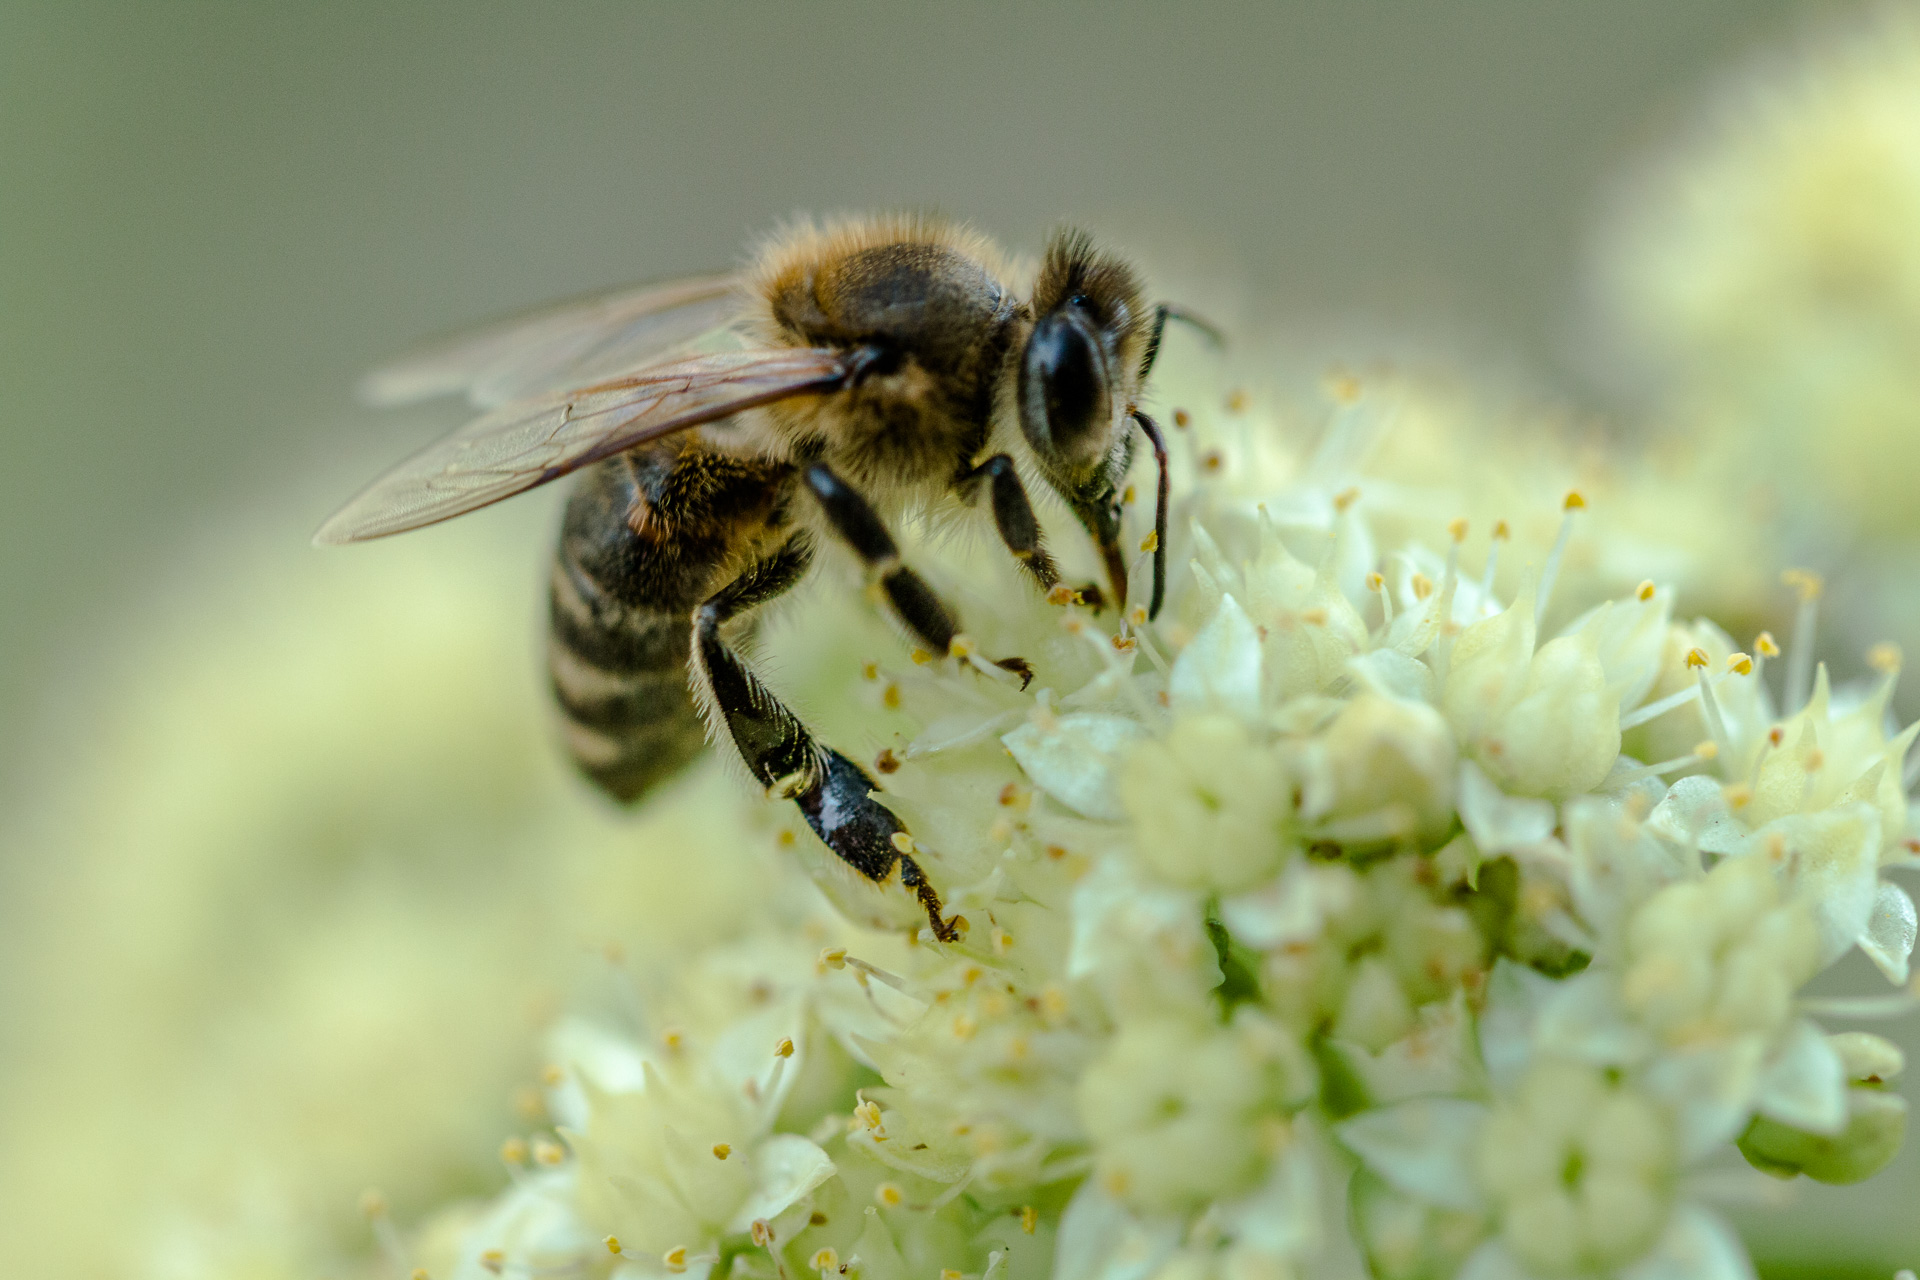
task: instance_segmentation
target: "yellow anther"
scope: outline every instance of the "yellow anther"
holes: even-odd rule
[[[853,1117],[859,1126],[868,1130],[878,1129],[882,1123],[882,1114],[878,1104],[868,1100],[863,1100],[853,1109]]]
[[[360,1209],[363,1215],[371,1219],[385,1216],[388,1211],[388,1203],[383,1193],[377,1189],[370,1188],[362,1193],[360,1200]]]
[[[869,661],[862,665],[862,675],[864,679],[870,682],[879,680],[879,667],[877,662]]]
[[[1146,608],[1142,605],[1136,604],[1129,608],[1126,616],[1129,624],[1137,628],[1145,625],[1148,620]]]
[[[1703,760],[1712,760],[1718,757],[1719,751],[1718,744],[1711,740],[1703,740],[1694,746],[1692,754]]]
[[[1384,576],[1377,571],[1368,573],[1365,580],[1366,589],[1370,592],[1380,592],[1384,586]]]
[[[1201,466],[1204,471],[1210,474],[1219,472],[1224,467],[1224,456],[1219,449],[1212,449],[1205,452],[1200,459]]]
[[[724,1142],[714,1143],[711,1149],[713,1154],[717,1159],[726,1160],[731,1154],[731,1150],[730,1144]]]
[[[882,703],[887,709],[898,710],[902,701],[899,685],[889,681],[883,689],[882,694]]]
[[[1030,1235],[1034,1234],[1037,1228],[1038,1218],[1037,1210],[1032,1205],[1022,1206],[1019,1212],[1020,1221],[1023,1232]]]
[[[940,1271],[940,1280],[963,1280],[963,1273],[958,1270],[947,1268]]]
[[[416,1267],[411,1270],[410,1274],[410,1280],[430,1280],[430,1274],[426,1268],[422,1267]]]
[[[895,831],[890,837],[890,843],[898,853],[910,856],[915,852],[915,844],[910,834],[902,831]]]
[[[1458,517],[1449,522],[1447,527],[1451,539],[1456,543],[1465,542],[1470,524],[1466,519]]]
[[[1689,650],[1686,656],[1686,665],[1691,669],[1707,668],[1710,664],[1710,657],[1704,649],[1696,647]]]
[[[934,661],[933,657],[928,651],[916,647],[910,654],[911,660],[917,665],[925,666],[930,664]]]
[[[1576,490],[1571,490],[1566,494],[1563,504],[1563,509],[1567,511],[1581,510],[1586,508],[1587,504],[1582,494]]]
[[[685,1047],[686,1039],[684,1031],[675,1027],[669,1027],[662,1032],[662,1044],[670,1053],[678,1053]]]
[[[957,634],[951,640],[949,646],[949,656],[959,659],[964,659],[972,654],[975,650],[973,643],[967,636]]]
[[[1492,533],[1492,539],[1499,541],[1511,541],[1511,531],[1508,521],[1500,520],[1495,523]]]
[[[1072,604],[1077,594],[1074,589],[1063,583],[1057,583],[1049,591],[1046,598],[1049,604],[1062,607]]]
[[[1176,428],[1185,429],[1191,426],[1191,415],[1185,409],[1174,409],[1172,420]]]
[[[1225,399],[1224,404],[1227,411],[1235,414],[1244,413],[1250,405],[1250,397],[1244,389],[1235,389],[1229,393]],[[958,1280],[957,1275],[953,1280]]]
[[[790,847],[797,843],[797,835],[792,829],[782,827],[776,834],[776,842],[783,847]]]
[[[1110,636],[1110,642],[1115,650],[1124,653],[1134,652],[1138,647],[1137,642],[1134,638],[1117,634]]]
[[[985,974],[985,970],[979,965],[969,964],[962,970],[961,977],[963,985],[970,987],[976,984]]]
[[[531,1123],[540,1123],[546,1116],[546,1099],[540,1088],[532,1084],[523,1084],[515,1089],[513,1099],[514,1108],[523,1118]]]
[[[1435,586],[1432,580],[1422,573],[1415,573],[1411,580],[1411,587],[1416,600],[1424,600],[1432,596]]]
[[[826,948],[818,955],[818,963],[827,968],[836,970],[844,967],[847,955],[846,948]]]
[[[1722,788],[1723,798],[1729,809],[1737,810],[1743,808],[1752,802],[1754,795],[1751,787],[1744,783],[1735,783]]]
[[[523,1138],[516,1136],[505,1139],[500,1148],[499,1154],[502,1161],[511,1165],[524,1164],[529,1157],[529,1146]]]
[[[1339,373],[1330,376],[1327,382],[1327,391],[1331,398],[1341,405],[1350,405],[1360,399],[1361,387],[1359,380],[1351,374]]]
[[[776,1045],[774,1051],[775,1056],[782,1059],[792,1057],[795,1051],[795,1043],[791,1037],[783,1037]],[[844,962],[844,951],[839,953]],[[842,967],[839,965],[829,965],[829,967]]]
[[[1893,674],[1901,669],[1903,656],[1900,646],[1892,642],[1881,642],[1871,647],[1865,657],[1869,666],[1883,674]]]
[[[1768,732],[1768,741],[1771,747],[1777,748],[1784,742],[1784,731],[1782,727],[1776,725]]]
[[[622,1253],[622,1246],[617,1236],[610,1234],[604,1237],[603,1243],[607,1249],[611,1254],[618,1255]]]
[[[1004,929],[996,929],[991,940],[992,949],[997,956],[1004,956],[1010,953],[1014,943],[1013,936]]]
[[[484,1251],[480,1256],[479,1261],[482,1268],[491,1274],[498,1275],[503,1273],[506,1259],[504,1251],[497,1248],[492,1248]]]
[[[549,1167],[558,1165],[564,1161],[565,1149],[558,1143],[546,1138],[542,1137],[535,1139],[532,1145],[532,1155],[535,1162]]]
[[[680,1245],[667,1250],[662,1256],[662,1262],[668,1271],[677,1274],[686,1271],[688,1250],[687,1246]]]
[[[1812,747],[1806,751],[1802,763],[1805,770],[1810,773],[1820,770],[1824,765],[1824,753],[1819,747]]]
[[[565,1082],[565,1072],[559,1065],[551,1064],[543,1068],[541,1075],[542,1082],[549,1087],[556,1087]]]
[[[839,1257],[836,1250],[830,1246],[819,1249],[809,1260],[809,1266],[814,1270],[823,1272],[837,1270],[840,1264]]]
[[[1745,676],[1752,674],[1754,667],[1753,660],[1749,655],[1742,653],[1734,653],[1729,656],[1727,663],[1728,669],[1734,673]]]
[[[750,1237],[755,1245],[763,1248],[770,1246],[773,1241],[774,1236],[771,1224],[766,1219],[754,1219],[750,1225]]]
[[[1641,602],[1649,602],[1654,599],[1657,591],[1655,583],[1649,579],[1642,582],[1636,589],[1635,595]]]
[[[1770,632],[1763,631],[1754,639],[1753,646],[1755,652],[1764,657],[1777,657],[1782,652]]]
[[[1130,484],[1123,490],[1121,500],[1123,504],[1130,504],[1134,502],[1136,498],[1136,490],[1134,485]]]
[[[1783,584],[1793,588],[1804,603],[1818,599],[1823,592],[1824,582],[1821,576],[1813,571],[1795,568],[1783,571],[1781,578]]]
[[[948,923],[958,936],[964,937],[970,929],[970,922],[964,915],[956,914]]]
[[[1332,501],[1336,512],[1344,513],[1359,499],[1361,493],[1358,487],[1350,487],[1334,495]]]
[[[1314,607],[1302,611],[1299,616],[1301,621],[1310,626],[1325,626],[1329,619],[1328,611],[1322,607]]]
[[[952,1031],[955,1038],[962,1041],[971,1039],[977,1033],[978,1025],[974,1018],[966,1014],[960,1014],[953,1020]]]
[[[892,1208],[898,1207],[904,1203],[904,1193],[898,1185],[890,1182],[882,1182],[876,1186],[874,1193],[875,1200],[881,1207]]]
[[[1157,550],[1159,543],[1157,530],[1149,532],[1140,544],[1140,551],[1149,553]]]

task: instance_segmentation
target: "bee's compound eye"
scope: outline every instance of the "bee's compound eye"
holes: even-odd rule
[[[1105,451],[1101,429],[1109,424],[1110,406],[1104,364],[1096,341],[1078,310],[1058,310],[1037,324],[1028,342],[1020,378],[1021,424],[1035,450],[1072,465],[1090,463]]]

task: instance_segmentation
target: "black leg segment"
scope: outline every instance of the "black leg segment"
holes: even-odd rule
[[[833,528],[869,569],[877,573],[881,588],[899,618],[915,638],[938,658],[946,656],[959,627],[953,614],[926,583],[900,560],[898,547],[878,513],[864,497],[822,464],[814,464],[804,474],[805,483],[819,502]]]
[[[1004,545],[1033,578],[1043,592],[1049,591],[1061,581],[1058,568],[1044,546],[1040,527],[1010,454],[1001,453],[989,458],[962,479],[962,486],[987,482],[996,527]]]
[[[917,895],[938,938],[950,942],[959,936],[955,925],[943,918],[939,896],[902,845],[910,845],[897,818],[868,795],[876,785],[859,767],[838,752],[818,745],[802,722],[768,690],[720,636],[725,622],[787,590],[801,578],[813,552],[803,537],[795,537],[772,557],[758,562],[702,604],[693,615],[694,643],[700,671],[729,735],[750,772],[771,795],[793,800],[823,843],[860,875],[877,883],[885,881],[898,866],[902,882]]]

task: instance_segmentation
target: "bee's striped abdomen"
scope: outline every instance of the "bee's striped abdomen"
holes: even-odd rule
[[[689,762],[704,744],[705,730],[687,685],[692,612],[713,589],[721,568],[731,562],[743,515],[765,514],[769,470],[761,463],[736,464],[666,441],[661,447],[599,463],[585,474],[569,500],[551,579],[549,658],[551,684],[562,714],[568,748],[582,770],[613,797],[628,802]]]

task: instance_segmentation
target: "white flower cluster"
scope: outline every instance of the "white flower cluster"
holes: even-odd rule
[[[1704,1202],[1737,1169],[1847,1183],[1885,1164],[1904,1131],[1899,1051],[1874,1035],[1824,1030],[1804,984],[1855,947],[1905,985],[1915,906],[1886,872],[1916,865],[1904,759],[1915,732],[1888,732],[1894,657],[1871,690],[1835,691],[1808,659],[1815,582],[1793,646],[1758,637],[1745,653],[1709,621],[1676,622],[1674,588],[1648,581],[1608,599],[1564,600],[1572,546],[1607,542],[1605,514],[1568,495],[1558,542],[1524,550],[1497,527],[1478,549],[1464,520],[1430,530],[1445,550],[1377,539],[1408,520],[1401,495],[1363,470],[1396,411],[1393,394],[1347,395],[1313,461],[1291,472],[1249,447],[1212,455],[1178,499],[1171,607],[1158,622],[1056,606],[947,573],[981,650],[1026,655],[1041,674],[1030,693],[952,661],[896,660],[867,619],[819,622],[794,659],[833,672],[811,689],[836,742],[866,743],[921,861],[968,927],[951,947],[911,933],[916,908],[903,889],[860,884],[793,822],[752,855],[688,845],[685,858],[734,858],[742,870],[740,926],[633,984],[630,1019],[569,1019],[549,1044],[551,1133],[508,1143],[515,1185],[481,1213],[448,1218],[420,1246],[431,1274],[478,1280],[501,1274],[1111,1280],[1321,1277],[1738,1277],[1752,1274],[1738,1240]],[[1906,1007],[1902,993],[1827,1007],[1840,1018]],[[1537,561],[1503,591],[1499,556]]]

